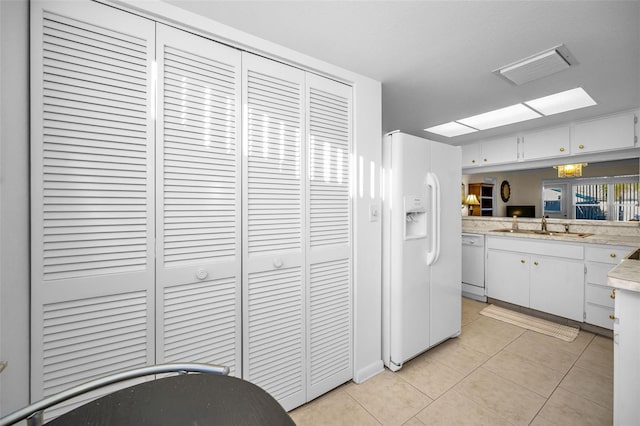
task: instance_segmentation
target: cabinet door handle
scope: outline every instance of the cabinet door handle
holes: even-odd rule
[[[559,150],[560,152],[564,152],[565,150],[564,146],[563,148],[562,146]]]
[[[580,149],[584,149],[584,145],[582,144],[581,144],[577,147]]]
[[[610,257],[612,258],[616,258],[617,257],[616,253],[610,253]]]
[[[484,158],[483,161],[486,162],[488,161],[487,158]]]
[[[473,165],[474,164],[476,163],[476,162],[475,158],[474,160],[471,161]]]
[[[523,264],[526,262],[524,261],[526,260],[522,259],[519,261]]]
[[[539,265],[539,262],[538,261],[534,261],[534,265],[537,266]]]
[[[614,320],[615,320],[615,316],[612,314],[610,314],[609,317],[609,319]]]
[[[610,296],[611,299],[615,299],[616,291],[616,289],[614,288],[611,293]]]

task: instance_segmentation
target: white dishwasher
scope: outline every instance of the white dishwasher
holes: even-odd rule
[[[485,253],[484,246],[485,236],[481,234],[463,233],[462,236],[462,295],[466,297],[481,301],[486,302],[487,298],[485,290]]]

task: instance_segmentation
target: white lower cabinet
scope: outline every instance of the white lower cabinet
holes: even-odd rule
[[[579,321],[583,319],[584,282],[583,249],[581,245],[569,244],[553,241],[530,240],[510,237],[505,238],[489,236],[487,240],[487,292],[489,297],[526,307]]]
[[[586,272],[585,291],[585,317],[584,322],[609,329],[613,329],[614,303],[611,292],[611,288],[607,286],[607,272],[616,266],[625,255],[632,250],[632,247],[618,246],[587,245],[585,249]]]
[[[529,306],[529,268],[530,256],[519,253],[489,249],[487,255],[487,292],[489,297],[505,301],[511,303],[523,306]]]
[[[532,256],[532,261],[530,267],[530,308],[579,321],[583,320],[583,314],[584,268],[582,260],[575,260],[554,258],[543,256]]]
[[[614,340],[614,426],[636,425],[640,416],[640,406],[637,401],[640,394],[640,368],[638,368],[638,360],[640,360],[640,293],[616,288],[615,305]]]

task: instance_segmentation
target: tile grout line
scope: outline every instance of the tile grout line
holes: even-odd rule
[[[345,393],[352,399],[368,414],[380,425],[384,425],[384,423],[379,419],[364,406],[360,401],[360,400],[350,393],[349,393],[347,389],[344,389]],[[382,373],[381,373],[379,374],[384,374]]]
[[[529,424],[535,420],[535,418],[539,416],[541,412],[558,388],[560,388],[560,385],[562,382],[573,368],[580,358],[591,344],[597,335],[592,333],[591,332],[592,336],[588,343],[585,345],[584,349],[580,352],[567,371],[560,380],[544,403],[536,413]],[[574,395],[581,396],[576,394],[565,389],[562,389]],[[544,420],[544,416],[540,416],[543,418]]]

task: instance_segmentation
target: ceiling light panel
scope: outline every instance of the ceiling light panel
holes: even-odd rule
[[[580,87],[573,89],[547,96],[529,101],[523,103],[544,115],[551,115],[573,110],[595,105],[598,104]]]
[[[423,130],[433,133],[448,137],[452,137],[466,134],[471,133],[478,130],[455,122],[447,123],[431,127]]]
[[[462,119],[456,121],[460,123],[481,130],[493,128],[524,121],[541,117],[541,115],[526,106],[522,104],[518,104]]]
[[[565,46],[560,45],[550,49],[546,50],[537,54],[511,64],[494,71],[498,75],[517,85],[519,85],[545,77],[569,68],[574,62]]]

